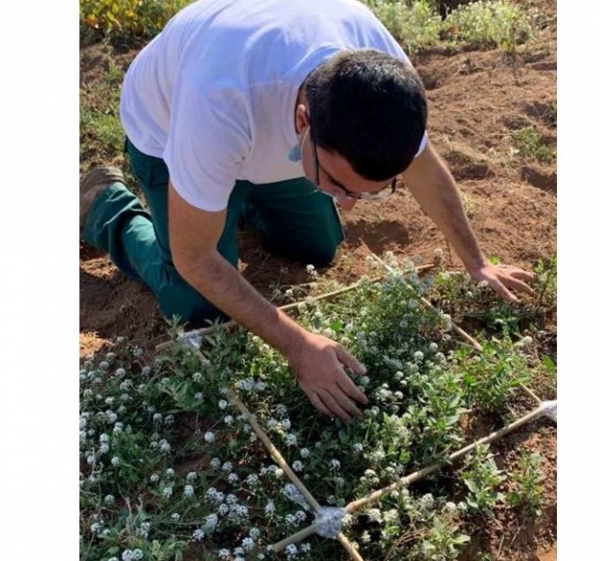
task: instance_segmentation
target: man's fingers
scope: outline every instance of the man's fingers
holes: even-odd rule
[[[532,296],[535,292],[531,287],[524,282],[513,277],[509,277],[508,279],[504,281],[505,284],[509,284],[513,289],[526,293]]]
[[[353,373],[360,375],[366,374],[366,367],[351,354],[341,345],[337,345],[335,348],[335,352],[337,357],[339,361]]]
[[[324,390],[318,395],[329,410],[330,410],[345,423],[349,423],[352,419],[350,415],[346,412],[338,402],[335,397],[326,390]]]
[[[517,297],[509,291],[507,287],[498,279],[494,278],[494,279],[488,281],[489,286],[501,297],[506,301],[511,303],[515,303],[519,301]]]
[[[344,372],[343,377],[338,378],[337,384],[341,391],[350,398],[356,401],[365,405],[368,403],[368,399],[364,393],[360,391],[348,376]]]
[[[330,418],[334,416],[334,412],[327,407],[323,402],[319,395],[315,392],[306,392],[310,402],[314,407],[324,415]]]

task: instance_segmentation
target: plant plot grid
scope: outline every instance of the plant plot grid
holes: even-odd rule
[[[354,379],[359,389],[369,388],[369,405],[363,409],[363,422],[346,425],[317,416],[300,388],[290,384],[290,371],[284,357],[245,330],[210,328],[201,332],[202,340],[177,337],[170,353],[158,354],[149,365],[136,347],[128,345],[100,364],[88,356],[79,377],[82,381],[80,432],[83,466],[81,476],[84,560],[90,561],[126,561],[130,559],[187,559],[253,561],[282,555],[288,559],[327,559],[344,553],[352,559],[455,559],[470,535],[464,533],[485,507],[495,508],[497,491],[477,471],[479,464],[498,482],[507,478],[497,474],[488,444],[542,415],[556,416],[556,402],[542,402],[528,387],[527,357],[534,359],[533,371],[542,363],[527,350],[517,360],[504,353],[504,341],[478,342],[437,308],[456,309],[433,290],[439,274],[422,276],[431,266],[400,268],[391,255],[386,262],[371,256],[371,264],[385,273],[347,287],[317,282],[319,296],[298,298],[301,290],[288,295],[301,326],[339,342],[364,363],[372,374]],[[507,501],[520,500],[512,478]],[[506,339],[506,349],[516,352],[523,342]],[[527,393],[509,405],[507,397],[519,391]],[[522,464],[535,476],[535,465],[525,457]],[[474,432],[471,421],[480,421],[482,411],[485,424]],[[536,495],[526,505],[534,510],[541,497]],[[531,398],[537,407],[523,415]],[[464,466],[449,469],[459,458]],[[306,539],[315,534],[329,539]]]
[[[262,429],[256,418],[232,388],[227,388],[225,393],[242,413],[264,445],[273,459],[285,473],[291,482],[305,498],[314,513],[316,521],[266,549],[276,553],[283,551],[289,546],[309,537],[315,533],[323,537],[337,539],[347,552],[350,558],[356,561],[363,561],[363,558],[342,530],[343,524],[354,514],[377,502],[386,495],[402,487],[406,487],[436,472],[462,458],[480,446],[485,446],[527,424],[544,416],[557,422],[557,400],[543,401],[527,386],[520,384],[521,388],[536,402],[537,407],[507,425],[448,455],[446,459],[433,463],[406,476],[397,478],[395,482],[368,495],[350,502],[344,507],[322,507],[290,467],[284,457]],[[451,330],[479,351],[483,350],[480,344],[450,319]],[[390,274],[394,275],[394,270],[376,255],[371,255],[373,259],[381,264]],[[441,314],[428,300],[420,296],[419,300],[422,305]],[[352,289],[359,285],[353,285],[342,290]],[[329,297],[339,294],[335,292],[324,296]],[[298,304],[291,304],[289,308],[296,308]]]

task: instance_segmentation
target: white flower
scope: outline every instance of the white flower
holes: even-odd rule
[[[218,557],[221,559],[226,559],[231,555],[229,550],[224,548],[222,549],[220,549],[218,553]]]
[[[240,480],[238,475],[234,473],[230,473],[227,478],[228,482],[230,483],[234,483]]]
[[[302,462],[298,461],[294,461],[292,465],[292,469],[299,472],[303,470],[303,466]]]
[[[113,495],[109,494],[104,497],[104,503],[108,505],[114,504],[115,499]]]
[[[260,531],[258,528],[254,527],[249,531],[249,537],[255,541],[260,537]]]
[[[300,456],[304,459],[308,458],[310,454],[310,452],[307,448],[304,448],[300,449]]]
[[[166,476],[171,477],[172,477],[176,474],[175,473],[173,468],[167,468],[165,471]]]
[[[285,552],[288,558],[292,558],[296,556],[298,554],[298,550],[295,544],[290,544],[285,548]]]
[[[305,553],[309,552],[311,549],[311,547],[309,543],[304,543],[300,545],[300,550]]]
[[[258,475],[254,474],[251,474],[247,476],[246,480],[245,480],[248,485],[252,487],[256,485],[258,483],[259,479]]]
[[[289,446],[295,446],[297,443],[297,437],[293,434],[290,434],[286,435],[286,444]]]
[[[208,515],[205,520],[205,525],[204,527],[208,530],[206,531],[211,531],[215,529],[217,527],[218,521],[218,517],[216,514],[212,513],[212,514]]]
[[[233,469],[233,464],[230,462],[224,462],[222,466],[221,470],[227,473],[231,472]]]
[[[341,463],[336,459],[332,459],[330,462],[330,468],[335,471],[336,470],[337,470],[341,467]]]
[[[175,512],[171,514],[171,520],[175,522],[177,522],[179,521],[181,517],[180,514]]]
[[[173,488],[169,486],[168,486],[163,489],[162,494],[166,499],[168,499],[172,496],[173,490]]]
[[[138,533],[141,537],[145,538],[149,538],[148,537],[151,526],[149,522],[141,522],[139,530],[138,528]]]
[[[170,451],[170,444],[164,439],[162,439],[159,443],[159,447],[162,452],[166,452]]]
[[[193,532],[192,536],[193,540],[200,542],[205,536],[205,534],[203,530],[201,529],[197,529]]]
[[[255,547],[255,543],[253,539],[249,537],[247,537],[242,540],[242,546],[245,552],[247,552],[251,550]]]
[[[370,521],[378,522],[381,523],[382,521],[382,514],[380,510],[375,508],[374,508],[367,511],[367,515],[368,515]]]
[[[222,410],[226,409],[227,408],[229,404],[227,400],[220,400],[218,403],[218,407]]]
[[[224,504],[220,504],[217,510],[217,511],[220,516],[226,516],[229,511],[229,507],[227,504],[223,503]]]
[[[193,486],[188,484],[189,485],[185,485],[184,490],[184,496],[189,498],[193,496],[194,494],[194,488]]]
[[[212,443],[215,439],[215,437],[213,433],[211,432],[206,432],[204,436],[205,441],[208,443]]]
[[[120,458],[118,456],[114,456],[111,460],[111,464],[114,466],[118,466],[120,462]]]
[[[217,469],[221,466],[221,462],[219,458],[216,457],[211,459],[210,465],[213,469]]]
[[[354,443],[352,447],[354,452],[357,453],[359,453],[363,451],[363,445],[360,443]]]
[[[433,495],[429,493],[420,498],[420,502],[422,507],[427,510],[432,510],[434,507],[435,503]]]
[[[276,510],[275,503],[272,501],[274,500],[269,499],[265,508],[265,512],[268,514],[274,514]]]
[[[158,474],[155,473],[151,475],[149,479],[151,483],[156,483],[159,481],[160,477]]]
[[[223,420],[226,425],[230,426],[233,424],[234,420],[234,419],[231,415],[227,415],[229,416],[225,416]]]
[[[196,472],[192,471],[186,475],[186,481],[190,483],[194,483],[196,480],[198,476],[198,475]]]

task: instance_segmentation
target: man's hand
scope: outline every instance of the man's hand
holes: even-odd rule
[[[328,417],[338,416],[343,422],[348,423],[355,417],[359,418],[363,415],[356,403],[366,404],[368,401],[365,395],[359,390],[345,371],[344,367],[351,372],[361,375],[366,373],[365,367],[341,345],[321,335],[306,333],[301,345],[296,347],[288,356],[288,360],[301,388],[315,408]]]
[[[500,296],[506,301],[510,303],[514,303],[519,301],[517,297],[509,290],[511,289],[531,295],[535,292],[527,285],[525,281],[530,282],[534,280],[535,275],[522,269],[508,265],[496,265],[486,262],[483,266],[469,272],[473,280],[480,282],[484,281]]]

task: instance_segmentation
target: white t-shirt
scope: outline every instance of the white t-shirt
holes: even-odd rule
[[[180,11],[138,55],[127,71],[122,90],[120,113],[125,132],[133,144],[144,154],[165,159],[172,183],[181,197],[194,207],[212,211],[224,210],[236,180],[247,180],[256,184],[265,184],[304,176],[301,162],[291,162],[288,155],[298,141],[294,123],[295,105],[300,86],[310,72],[325,60],[340,51],[374,48],[408,62],[405,52],[365,5],[355,0],[199,0]]]

